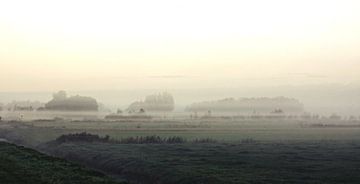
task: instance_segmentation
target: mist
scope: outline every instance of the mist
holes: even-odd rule
[[[111,0],[65,0],[59,1],[37,0],[26,0],[0,1],[0,184],[213,184],[268,184],[293,183],[360,184],[360,178],[360,0],[303,0],[299,1],[279,0],[185,0],[179,1],[157,0],[148,1],[144,0],[125,1]]]
[[[96,98],[99,102],[103,104],[112,111],[116,111],[118,108],[125,109],[134,101],[143,99],[146,95],[163,92],[169,92],[175,97],[175,112],[183,112],[186,106],[196,102],[207,101],[222,99],[231,97],[236,98],[276,97],[281,96],[295,98],[304,104],[306,112],[324,115],[329,115],[335,113],[344,116],[359,116],[360,108],[360,87],[356,84],[322,84],[324,85],[280,86],[256,87],[252,86],[225,88],[194,88],[160,89],[158,88],[150,89],[96,90],[86,90],[68,91],[68,93],[74,95],[79,94]],[[52,92],[0,92],[0,102],[4,103],[8,103],[14,100],[23,101],[34,101],[44,102],[50,101]]]

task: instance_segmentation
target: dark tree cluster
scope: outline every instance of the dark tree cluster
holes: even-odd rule
[[[67,95],[65,91],[58,91],[60,92],[54,94],[52,100],[45,104],[45,109],[48,110],[70,111],[98,111],[99,106],[97,102],[94,98],[81,96],[78,95],[76,96],[67,97]]]

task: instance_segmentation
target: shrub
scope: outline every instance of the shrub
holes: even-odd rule
[[[108,142],[109,140],[109,136],[107,135],[104,137],[103,138],[98,135],[90,134],[91,133],[81,132],[83,133],[78,133],[72,134],[62,135],[56,139],[56,142],[62,143],[67,142]]]
[[[59,143],[74,142],[102,142],[106,143],[125,144],[179,144],[191,142],[194,143],[216,143],[217,141],[213,139],[209,138],[201,139],[195,139],[191,141],[179,136],[161,137],[156,135],[146,136],[134,136],[123,138],[119,140],[111,139],[109,135],[103,136],[105,137],[100,137],[99,135],[84,132],[80,133],[76,133],[72,134],[62,135],[55,140],[55,142]]]

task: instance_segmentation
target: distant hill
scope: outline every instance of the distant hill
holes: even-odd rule
[[[269,113],[280,110],[285,113],[302,113],[304,110],[303,104],[298,101],[298,100],[290,98],[283,97],[269,98],[264,97],[262,98],[239,98],[241,99],[227,98],[223,99],[214,101],[209,101],[194,103],[187,107],[185,111],[196,112],[206,112],[208,111],[224,113],[225,112],[248,113],[254,113],[252,112],[261,113]]]
[[[174,110],[175,103],[174,100],[173,96],[169,93],[164,93],[166,92],[159,94],[147,95],[144,101],[138,101],[134,102],[128,107],[127,111],[132,112],[138,112],[142,109],[146,111],[147,112],[170,112]]]
[[[54,94],[52,100],[45,104],[45,109],[43,110],[49,110],[70,111],[98,111],[99,106],[96,100],[96,99],[90,97],[80,96],[79,95],[75,96],[67,97],[67,95],[65,91],[58,91],[60,92]]]
[[[0,141],[0,183],[5,184],[77,184],[121,184],[112,180],[103,174],[80,166],[62,159],[47,156],[31,149]]]

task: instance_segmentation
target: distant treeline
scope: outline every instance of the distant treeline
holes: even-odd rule
[[[60,91],[53,94],[53,99],[46,103],[42,103],[38,101],[13,101],[5,105],[0,104],[0,111],[4,110],[11,111],[98,111],[100,107],[102,111],[105,109],[102,104],[98,104],[96,100],[91,97],[81,96],[77,95],[68,97],[65,91]]]
[[[62,135],[55,140],[56,143],[79,142],[101,142],[105,143],[126,144],[171,144],[192,143],[213,143],[217,142],[216,140],[209,138],[189,140],[179,136],[161,137],[156,135],[146,136],[139,136],[122,138],[118,140],[112,139],[107,135],[103,137],[100,136],[95,134],[91,134],[86,132],[81,132],[83,133],[78,133]]]
[[[283,97],[269,98],[262,97],[264,98],[243,98],[237,99],[231,98],[227,98],[215,101],[207,101],[203,102],[195,103],[187,107],[186,110],[192,112],[207,112],[209,111],[221,113],[227,112],[248,113],[280,113],[278,112],[285,113],[300,113],[304,112],[304,107],[302,103],[295,99]]]
[[[57,93],[53,94],[53,99],[47,103],[46,102],[44,110],[48,110],[69,111],[98,111],[99,106],[95,98],[80,96],[79,95],[75,96],[67,97],[67,95],[65,91],[60,91]]]
[[[11,102],[6,104],[6,105],[0,103],[0,111],[4,110],[11,111],[33,111],[44,106],[44,104],[38,101],[15,101],[15,100]]]
[[[147,95],[144,101],[137,101],[132,103],[126,110],[130,113],[138,112],[142,110],[143,110],[147,112],[170,112],[174,110],[175,106],[175,104],[173,96],[169,93],[164,92],[164,93],[159,94]]]
[[[245,115],[225,116],[217,116],[205,114],[205,115],[199,117],[197,116],[191,116],[192,119],[217,120],[215,121],[228,120],[321,120],[342,121],[355,121],[360,120],[360,117],[358,118],[354,116],[343,117],[334,113],[328,116],[320,116],[319,114],[303,113],[298,115],[292,114],[277,113],[263,114],[258,114],[254,113],[254,114]]]

